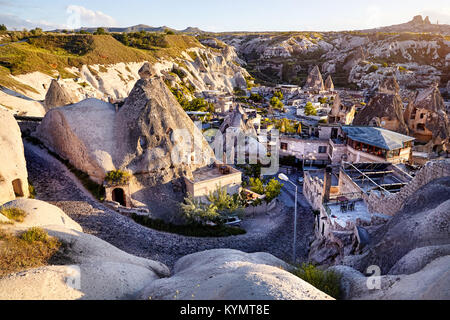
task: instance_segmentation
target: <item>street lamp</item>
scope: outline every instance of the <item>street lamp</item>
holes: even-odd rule
[[[296,259],[296,244],[297,224],[297,205],[298,189],[297,185],[290,181],[288,177],[285,174],[281,173],[278,175],[279,179],[283,181],[288,182],[295,186],[295,206],[294,225],[294,231],[293,250],[293,263],[295,263]]]

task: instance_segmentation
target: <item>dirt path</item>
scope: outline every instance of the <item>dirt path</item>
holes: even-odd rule
[[[131,254],[163,262],[171,268],[178,259],[185,255],[200,251],[218,248],[228,248],[240,250],[246,252],[268,252],[286,261],[291,261],[293,233],[293,208],[286,207],[281,213],[250,219],[244,222],[243,227],[248,231],[245,235],[222,238],[194,238],[161,232],[141,226],[130,219],[104,206],[93,198],[82,186],[75,176],[67,170],[65,166],[42,149],[24,141],[25,153],[29,177],[37,192],[37,199],[47,201],[59,207],[82,226],[85,232],[96,236]],[[313,230],[313,216],[308,208],[299,205],[299,211],[297,237],[297,263],[305,260],[308,252],[309,240]]]

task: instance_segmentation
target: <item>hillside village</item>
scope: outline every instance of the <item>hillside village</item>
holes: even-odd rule
[[[338,33],[248,34],[212,34],[193,28],[178,32],[171,29],[93,29],[31,33],[6,31],[0,33],[0,250],[0,299],[94,299],[168,300],[175,299],[214,300],[449,299],[450,209],[450,42],[443,26],[433,27],[428,18],[415,17],[412,22],[383,31],[371,30]],[[325,287],[316,286],[304,275],[309,267],[335,281]],[[380,288],[373,290],[366,285],[371,265],[380,269]],[[439,33],[401,33],[414,27],[445,31]],[[69,286],[66,279],[75,277],[80,282]],[[34,259],[25,255],[46,251]]]

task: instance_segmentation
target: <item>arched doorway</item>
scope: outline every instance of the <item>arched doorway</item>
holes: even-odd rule
[[[125,206],[126,206],[125,192],[124,191],[122,188],[117,188],[112,191],[112,200],[119,203],[120,205]]]
[[[12,181],[13,190],[16,197],[23,197],[24,195],[22,187],[22,183],[20,179],[16,179]]]

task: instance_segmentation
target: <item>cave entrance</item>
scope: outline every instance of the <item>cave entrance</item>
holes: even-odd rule
[[[12,185],[14,193],[16,197],[23,197],[24,195],[22,187],[22,183],[20,179],[16,179],[12,181]]]
[[[112,195],[112,200],[119,203],[122,206],[126,206],[125,192],[124,191],[122,188],[117,188],[113,190]]]

